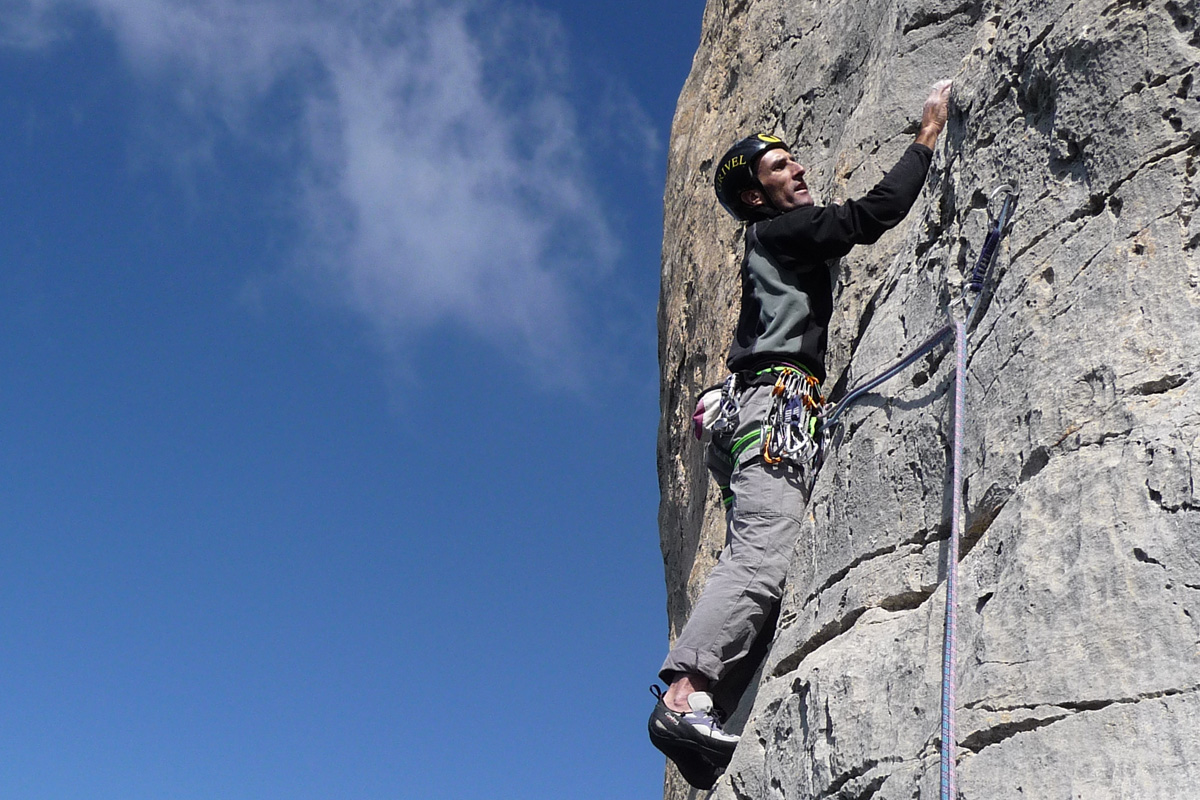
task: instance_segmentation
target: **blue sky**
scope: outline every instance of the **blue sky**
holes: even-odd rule
[[[634,798],[660,794],[662,762],[644,737],[652,681],[666,642],[665,598],[657,536],[655,323],[665,148],[673,106],[697,44],[703,4],[443,2],[318,2],[272,0],[6,0],[0,4],[0,212],[0,455],[0,613],[2,797],[22,799]]]

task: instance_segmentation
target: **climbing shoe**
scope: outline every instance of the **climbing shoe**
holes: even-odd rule
[[[691,693],[688,698],[690,712],[676,712],[666,706],[661,688],[651,687],[658,701],[648,723],[649,736],[654,746],[674,762],[687,782],[697,788],[710,790],[731,759],[739,737],[724,732],[711,695],[706,692]]]

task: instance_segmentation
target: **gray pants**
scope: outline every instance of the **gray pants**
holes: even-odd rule
[[[717,437],[709,446],[707,465],[720,486],[728,485],[734,499],[727,513],[726,544],[688,620],[660,670],[660,678],[669,684],[678,672],[703,675],[715,684],[748,652],[773,605],[779,600],[808,499],[808,483],[796,468],[785,464],[769,465],[762,461],[760,445],[748,448],[732,463],[728,448],[762,424],[772,387],[759,385],[744,391],[737,430],[729,437]]]

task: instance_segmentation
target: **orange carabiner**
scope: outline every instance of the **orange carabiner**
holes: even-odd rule
[[[764,439],[763,452],[763,459],[766,464],[772,465],[780,463],[782,461],[782,457],[772,457],[770,451],[770,444],[773,434],[773,430],[768,430]]]
[[[774,386],[772,392],[772,396],[778,396],[782,394],[786,391],[786,379],[788,376],[788,371],[786,369],[780,373]]]

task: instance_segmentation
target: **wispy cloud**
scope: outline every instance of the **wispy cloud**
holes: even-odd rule
[[[251,120],[275,92],[292,92],[299,112],[276,133],[298,152],[289,180],[301,188],[296,208],[305,237],[295,250],[388,340],[402,341],[439,324],[458,325],[530,362],[573,345],[577,334],[570,321],[582,301],[574,287],[579,270],[612,263],[618,245],[589,182],[579,126],[565,89],[564,34],[554,18],[538,11],[479,0],[404,0],[327,3],[314,0],[4,0],[2,35],[6,44],[35,47],[64,34],[64,13],[91,13],[111,32],[135,74],[187,116],[217,121],[236,136],[262,136]]]

